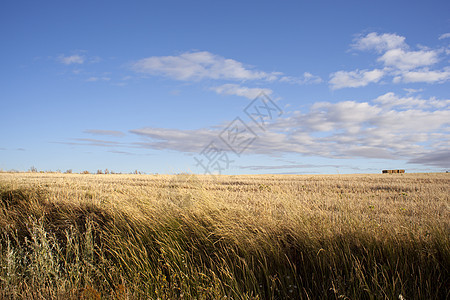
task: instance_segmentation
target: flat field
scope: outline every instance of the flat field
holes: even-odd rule
[[[0,249],[1,253],[0,298],[15,299],[313,299],[445,299],[450,297],[450,174],[313,175],[247,175],[218,177],[185,175],[96,175],[37,173],[0,173]]]

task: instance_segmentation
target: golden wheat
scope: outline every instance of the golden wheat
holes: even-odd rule
[[[426,299],[448,297],[450,254],[449,234],[450,230],[449,189],[450,178],[448,174],[404,174],[307,176],[285,175],[198,176],[190,175],[90,175],[72,174],[0,173],[1,210],[0,214],[1,244],[1,297],[56,299],[62,298],[161,299],[246,299],[385,298]]]

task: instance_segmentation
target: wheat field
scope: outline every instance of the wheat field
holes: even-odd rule
[[[1,196],[0,225],[1,250],[0,299],[445,299],[450,297],[449,281],[450,255],[450,174],[294,175],[244,175],[234,176],[156,175],[99,175],[44,173],[0,173],[0,192]]]

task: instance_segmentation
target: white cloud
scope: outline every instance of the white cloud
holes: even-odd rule
[[[268,95],[272,94],[273,91],[271,89],[263,88],[252,88],[241,86],[237,84],[224,84],[224,85],[213,87],[210,89],[212,90],[219,94],[228,95],[235,95],[245,97],[252,100],[262,93]]]
[[[322,81],[322,79],[318,76],[312,74],[308,72],[305,72],[303,75],[303,80],[302,82],[306,84],[313,83],[321,83]]]
[[[415,135],[419,133],[423,133],[441,128],[450,122],[450,110],[439,110],[431,111],[416,109],[410,109],[401,111],[391,110],[380,115],[376,123],[379,128],[384,128],[387,132],[396,133],[402,133],[406,136],[411,135]]]
[[[377,34],[375,31],[364,36],[359,36],[352,45],[353,49],[364,50],[375,50],[379,52],[394,49],[402,48],[406,48],[407,46],[405,42],[405,37],[394,34],[387,34],[389,33],[381,34]]]
[[[439,36],[439,40],[446,39],[446,38],[450,38],[450,33],[445,33]]]
[[[325,102],[315,103],[311,108],[308,114],[299,116],[299,119],[303,119],[302,126],[306,132],[331,132],[337,130],[345,130],[352,134],[355,134],[359,132],[362,126],[373,121],[377,117],[381,110],[381,108],[371,105],[365,102],[361,103],[353,101],[345,101],[336,103]],[[294,126],[299,126],[300,124]]]
[[[332,89],[337,89],[349,87],[360,87],[365,86],[373,82],[377,82],[384,76],[384,71],[379,69],[375,69],[373,70],[364,70],[348,71],[350,72],[344,71],[339,71],[331,74],[330,76],[331,78],[329,82],[331,85]]]
[[[429,66],[434,64],[438,62],[438,52],[434,50],[430,50],[428,51],[424,50],[416,51],[405,51],[401,49],[391,49],[384,53],[382,56],[378,58],[378,61],[383,62],[385,66],[389,67],[393,67],[402,70],[408,70],[413,69],[419,67]]]
[[[312,74],[308,72],[304,72],[304,73],[302,77],[298,77],[284,76],[280,78],[280,82],[285,82],[290,83],[303,85],[306,84],[318,84],[322,82],[323,80],[318,76]]]
[[[281,73],[268,73],[247,68],[241,63],[235,60],[222,57],[203,50],[202,52],[187,52],[177,56],[154,56],[142,59],[132,64],[132,67],[135,71],[155,75],[161,75],[179,80],[223,79],[234,80],[254,80],[258,79],[269,80],[276,80]]]
[[[384,76],[392,76],[392,83],[410,83],[414,82],[441,83],[447,81],[450,77],[450,71],[446,68],[439,70],[430,70],[431,66],[437,64],[440,60],[440,54],[447,53],[448,50],[438,49],[430,49],[422,46],[418,46],[419,50],[415,51],[409,50],[409,46],[405,42],[405,37],[394,34],[380,34],[373,32],[363,36],[359,36],[351,46],[353,49],[362,50],[375,50],[380,56],[375,60],[383,65],[383,69],[376,69],[372,71],[363,70],[345,71],[339,71],[331,74],[329,83],[332,89],[336,89],[348,87],[360,87],[365,86],[371,82],[379,82]],[[446,38],[448,34],[443,34],[440,38]]]
[[[85,61],[85,57],[77,54],[69,56],[67,56],[61,55],[57,57],[58,61],[62,63],[67,65],[74,64],[83,64]]]
[[[89,82],[104,81],[109,81],[112,79],[109,77],[89,77],[89,78],[85,80]]]
[[[358,124],[364,122],[370,121],[380,113],[381,109],[366,102],[342,101],[343,102],[333,103],[325,102],[315,103],[311,108],[311,112],[320,111],[325,112],[326,117],[328,121],[331,121],[335,124],[340,123],[345,127],[352,124]]]
[[[424,91],[422,90],[424,89],[419,89],[407,88],[402,89],[407,92],[408,95],[420,92]]]
[[[385,108],[390,108],[394,107],[401,108],[406,109],[404,108],[437,109],[441,109],[446,108],[450,106],[450,100],[438,100],[435,98],[426,99],[422,99],[417,97],[398,97],[394,92],[389,92],[380,96],[373,101],[379,104]]]
[[[450,68],[446,68],[441,71],[434,71],[426,69],[414,71],[406,71],[402,73],[394,79],[394,83],[403,82],[407,83],[424,82],[429,83],[440,82],[444,82],[450,79]]]

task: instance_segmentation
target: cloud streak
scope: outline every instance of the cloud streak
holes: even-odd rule
[[[435,153],[441,153],[450,147],[448,127],[450,123],[449,100],[426,99],[399,96],[393,93],[386,93],[369,102],[344,101],[335,103],[323,102],[312,105],[309,111],[304,113],[296,112],[287,117],[281,118],[267,128],[266,132],[259,132],[259,136],[246,150],[247,154],[279,155],[283,153],[295,153],[332,158],[365,158],[405,160],[414,163],[422,162],[429,165],[446,167],[449,163],[438,158],[446,157]],[[129,131],[144,138],[143,142],[135,144],[139,147],[162,150],[173,150],[192,153],[199,152],[210,142],[218,139],[220,132],[219,128],[209,129],[187,130],[152,128],[145,128]],[[258,130],[250,124],[251,129]],[[227,149],[223,143],[220,147]]]
[[[109,136],[120,137],[125,136],[125,133],[121,132],[122,131],[109,130],[91,129],[87,129],[89,130],[85,130],[84,133],[92,134],[94,135]]]
[[[98,77],[92,76],[94,77],[89,77],[89,78],[85,80],[89,82],[105,81],[109,81],[112,79],[109,77]]]
[[[257,138],[246,148],[244,154],[257,154],[277,156],[289,153],[328,158],[349,159],[359,158],[401,160],[413,164],[429,165],[435,167],[449,168],[450,130],[450,99],[425,98],[408,94],[404,96],[389,91],[368,102],[344,101],[334,103],[328,102],[317,102],[304,112],[298,111],[287,113],[266,126],[265,130],[259,129],[257,124],[249,122],[247,126],[257,134]],[[169,150],[187,153],[201,153],[209,143],[214,142],[216,146],[231,153],[230,149],[219,137],[228,124],[224,123],[209,127],[190,130],[148,127],[135,129],[129,131],[137,140],[125,142],[87,138],[79,138],[62,144],[77,146],[93,146],[107,148],[116,153],[127,152],[123,149],[138,149]],[[102,136],[120,137],[124,135],[122,131],[90,129],[84,133]]]
[[[285,82],[295,84],[303,85],[314,84],[318,84],[324,81],[318,76],[312,74],[308,72],[304,72],[303,76],[299,77],[285,76],[281,77],[279,81],[281,82]]]
[[[238,61],[220,56],[206,51],[199,51],[197,52],[186,52],[176,56],[153,56],[141,59],[131,64],[131,69],[135,72],[165,77],[177,80],[184,81],[217,80],[242,81],[257,81],[272,82],[277,81],[303,85],[306,84],[317,84],[322,82],[322,78],[305,71],[301,77],[286,76],[281,72],[268,72],[257,70]]]
[[[450,68],[446,67],[444,70],[438,71],[432,71],[427,68],[415,71],[408,71],[404,72],[398,76],[394,77],[393,82],[396,83],[400,82],[409,83],[416,83],[420,82],[431,83],[443,83],[450,79]]]
[[[83,64],[85,61],[85,57],[77,54],[69,56],[60,55],[57,59],[60,63],[67,65],[76,64]]]
[[[450,38],[450,33],[445,33],[439,36],[439,40],[446,39],[446,38]]]
[[[270,95],[274,92],[270,89],[264,88],[251,88],[243,86],[241,86],[237,84],[224,84],[224,85],[213,87],[210,89],[212,90],[219,94],[226,95],[233,95],[245,97],[252,100],[262,93],[267,94],[265,95]]]
[[[203,50],[199,52],[186,52],[176,56],[153,56],[139,60],[131,64],[132,69],[137,72],[155,75],[160,75],[178,80],[187,81],[192,80],[196,81],[204,79],[246,80],[275,80],[279,74],[277,73],[267,73],[262,71],[254,70],[233,59],[228,59]]]

